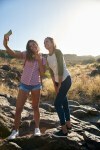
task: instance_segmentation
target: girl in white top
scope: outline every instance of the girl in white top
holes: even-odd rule
[[[54,42],[53,38],[49,37],[46,37],[44,41],[45,48],[49,51],[49,56],[48,54],[47,60],[51,76],[54,86],[56,94],[56,98],[54,103],[55,107],[56,110],[60,121],[61,127],[62,127],[61,130],[53,134],[56,137],[63,137],[67,136],[68,132],[68,129],[71,129],[70,116],[70,114],[68,104],[67,93],[71,86],[71,77],[69,72],[66,66],[62,52],[58,49],[56,49],[56,46]]]

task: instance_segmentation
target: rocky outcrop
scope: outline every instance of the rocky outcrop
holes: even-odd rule
[[[19,81],[21,77],[21,73],[18,69],[14,67],[10,67],[9,65],[4,65],[0,67],[0,77],[3,83],[5,83],[11,88],[17,88],[17,85],[14,81],[16,80],[17,83]]]
[[[91,71],[90,76],[93,76],[100,75],[100,65],[96,66],[96,69],[94,70],[92,70],[92,73]]]
[[[40,129],[42,133],[42,137],[34,137],[34,124],[33,113],[31,103],[30,101],[27,101],[25,105],[22,113],[22,117],[20,127],[20,131],[19,137],[13,140],[7,140],[6,138],[10,133],[13,126],[15,110],[15,107],[16,99],[10,96],[6,95],[0,94],[0,150],[52,150],[60,150],[58,149],[65,150],[99,150],[100,146],[100,111],[95,108],[89,106],[83,105],[81,105],[77,102],[70,100],[69,103],[71,115],[72,130],[69,130],[68,136],[65,138],[57,138],[53,137],[53,133],[61,128],[60,126],[58,117],[56,113],[53,105],[48,102],[49,103],[44,102],[46,103],[41,102],[40,105],[40,118],[41,116],[40,123]]]

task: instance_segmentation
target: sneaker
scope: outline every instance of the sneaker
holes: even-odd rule
[[[39,128],[35,128],[34,135],[35,136],[41,136],[41,133]]]
[[[63,131],[61,130],[56,132],[55,131],[52,135],[55,137],[59,137],[57,138],[61,137],[63,138],[67,137],[68,133],[63,133]]]
[[[13,130],[11,134],[7,139],[10,140],[10,139],[14,139],[19,135],[19,131]]]

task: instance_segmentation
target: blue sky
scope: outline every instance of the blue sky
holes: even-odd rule
[[[31,39],[33,39],[37,41],[38,42],[42,52],[47,54],[47,50],[45,50],[44,45],[44,41],[45,37],[50,36],[54,38],[57,46],[64,54],[90,55],[91,55],[95,56],[100,55],[100,0],[0,0],[0,49],[5,49],[2,43],[4,34],[11,29],[13,33],[10,38],[9,45],[12,49],[17,50],[21,50],[21,51],[25,50],[27,41]]]

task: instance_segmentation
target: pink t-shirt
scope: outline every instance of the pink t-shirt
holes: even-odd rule
[[[23,70],[23,72],[21,78],[21,83],[28,85],[36,85],[40,83],[41,83],[40,75],[38,61],[37,60],[31,61],[26,60],[25,63]],[[22,52],[21,55],[22,53],[22,58],[25,59],[26,59],[26,52]],[[46,60],[43,56],[42,58],[42,61],[43,65],[46,65]]]

